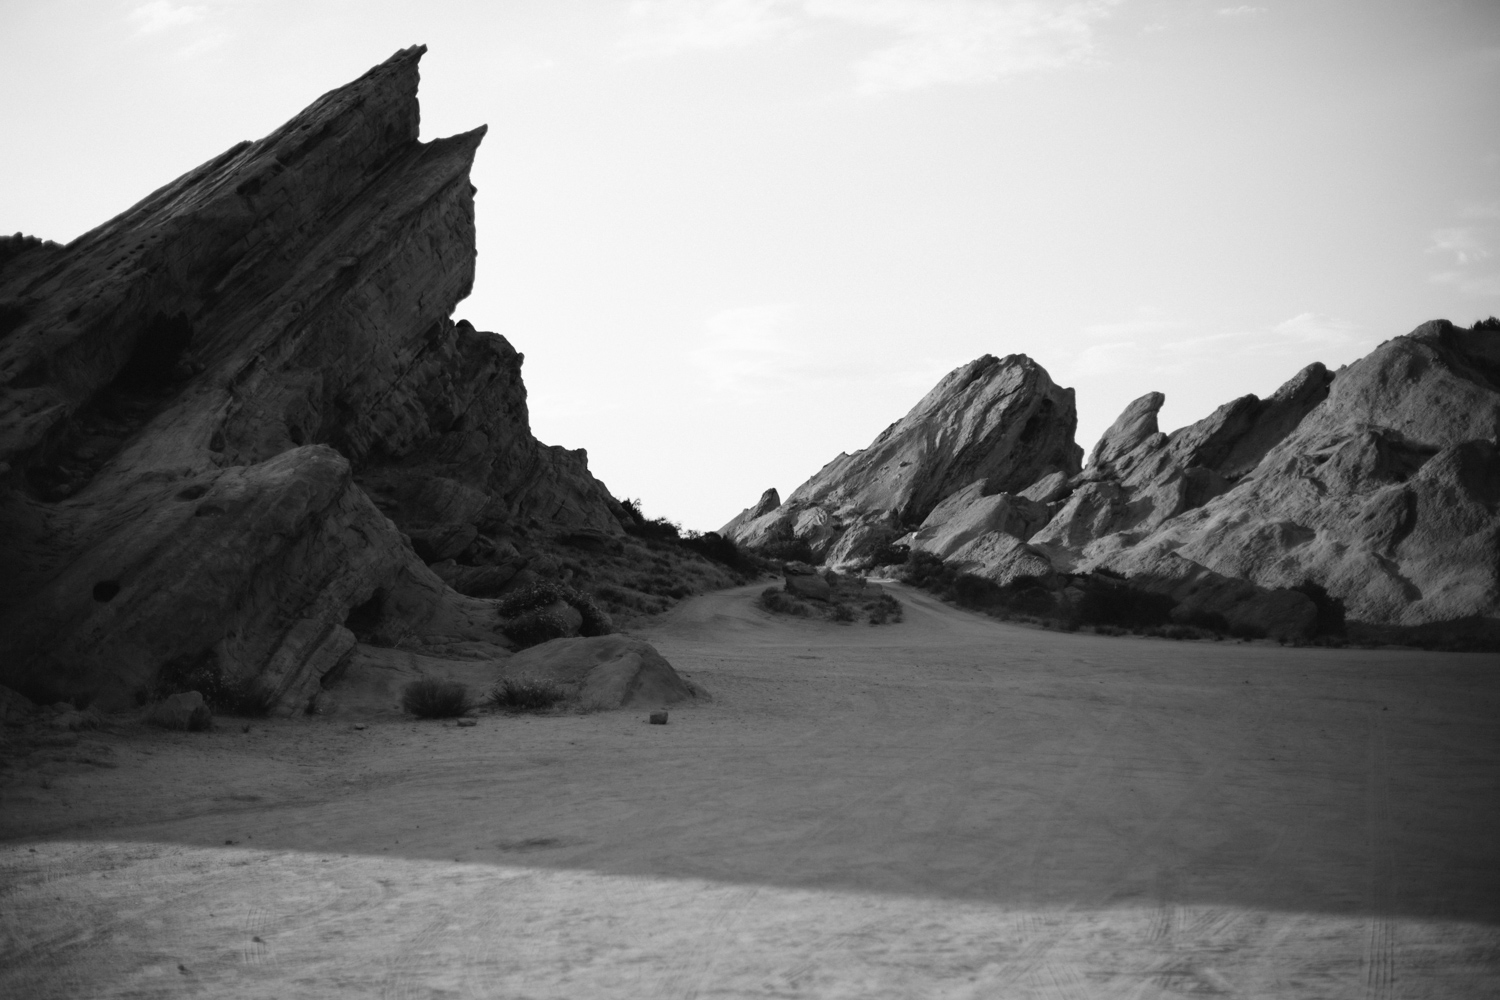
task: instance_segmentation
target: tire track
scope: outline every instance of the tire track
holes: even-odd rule
[[[1370,729],[1366,823],[1369,876],[1367,932],[1363,960],[1363,975],[1366,997],[1370,1000],[1390,1000],[1395,996],[1396,966],[1396,946],[1394,928],[1390,919],[1395,875],[1395,860],[1391,837],[1392,817],[1385,725],[1372,703],[1369,713]]]

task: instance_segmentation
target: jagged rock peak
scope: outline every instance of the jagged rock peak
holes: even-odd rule
[[[990,492],[1020,490],[1055,468],[1076,474],[1081,465],[1081,449],[1073,442],[1077,421],[1073,390],[1056,386],[1043,368],[1023,353],[999,358],[987,354],[949,373],[903,418],[883,431],[867,449],[837,458],[791,495],[788,505],[818,504],[833,509],[862,512],[889,511],[914,527],[945,497],[977,480],[984,479]]]
[[[1092,469],[1105,469],[1115,459],[1127,453],[1159,432],[1157,416],[1165,401],[1165,394],[1153,390],[1130,403],[1103,435],[1091,453],[1089,464]]]
[[[743,510],[720,529],[719,534],[725,537],[729,537],[742,525],[750,521],[761,517],[779,508],[781,503],[778,491],[774,487],[766,490],[755,505]]]
[[[474,193],[468,174],[484,129],[426,143],[418,141],[418,46],[401,51],[346,86],[330,91],[263,140],[238,144],[63,248],[10,240],[0,270],[0,317],[12,328],[0,341],[0,683],[59,697],[89,696],[118,708],[151,691],[166,667],[210,673],[287,711],[299,711],[363,644],[505,656],[492,594],[547,567],[537,539],[568,530],[619,536],[618,504],[588,472],[583,452],[543,446],[529,429],[520,356],[503,338],[449,318],[475,278]]]
[[[1065,480],[1080,470],[1081,451],[1073,441],[1077,418],[1072,390],[1056,386],[1042,367],[1024,355],[985,355],[950,372],[901,419],[882,432],[867,449],[838,456],[799,488],[781,505],[754,517],[749,508],[722,529],[726,537],[751,548],[807,554],[841,568],[860,568],[885,553],[890,542],[916,528],[942,501],[966,488],[977,496],[1021,490],[1053,473]]]

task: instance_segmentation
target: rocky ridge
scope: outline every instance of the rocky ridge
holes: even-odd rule
[[[866,562],[955,492],[971,485],[986,494],[1020,489],[1051,474],[1072,475],[1080,471],[1081,451],[1073,442],[1077,414],[1071,389],[1058,388],[1042,368],[1023,354],[1000,359],[987,355],[950,373],[903,418],[890,426],[865,450],[838,456],[780,504],[769,490],[757,505],[723,527],[719,533],[751,548],[774,551],[801,543],[812,557],[844,566]]]
[[[20,236],[0,240],[0,681],[44,701],[91,698],[107,709],[137,704],[166,672],[208,672],[254,689],[257,699],[282,711],[300,711],[350,664],[389,648],[464,660],[504,658],[512,644],[497,628],[494,594],[560,570],[541,542],[559,536],[593,550],[620,545],[630,516],[589,472],[585,453],[540,444],[529,430],[521,355],[502,337],[449,317],[472,287],[476,252],[471,164],[486,129],[419,142],[418,63],[425,49],[413,46],[321,98],[268,137],[237,145],[65,246]]]
[[[1440,320],[1392,340],[1336,374],[1314,362],[1266,399],[1242,396],[1188,427],[1164,435],[1156,422],[1165,395],[1154,391],[1132,402],[1096,444],[1085,469],[1076,460],[1071,390],[1058,390],[1032,361],[998,417],[1010,426],[971,436],[972,404],[964,393],[977,371],[999,374],[986,358],[950,374],[907,416],[860,453],[841,456],[796,491],[784,506],[725,525],[728,538],[772,552],[798,541],[837,570],[864,570],[910,551],[930,553],[960,570],[1003,584],[1041,582],[1062,605],[1076,598],[1079,575],[1099,572],[1171,598],[1179,621],[1221,620],[1230,626],[1287,638],[1306,638],[1334,601],[1351,620],[1403,627],[1470,619],[1493,627],[1500,616],[1500,326],[1491,319],[1467,331]],[[1039,451],[1015,445],[1038,435],[1049,444]],[[920,455],[924,463],[909,474],[909,455]]]

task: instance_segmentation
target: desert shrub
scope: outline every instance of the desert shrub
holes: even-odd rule
[[[215,651],[208,649],[196,654],[181,655],[164,663],[158,672],[155,686],[148,692],[146,700],[159,701],[174,694],[197,691],[214,714],[247,717],[265,717],[274,707],[277,699],[275,691],[258,678],[226,678]]]
[[[871,556],[871,566],[876,567],[888,567],[895,568],[905,565],[911,554],[909,547],[887,543],[880,546]]]
[[[1345,632],[1345,606],[1343,601],[1329,595],[1325,588],[1310,580],[1306,580],[1293,589],[1309,597],[1313,602],[1317,610],[1314,631],[1315,636],[1342,636]]]
[[[683,545],[708,559],[734,569],[743,570],[753,569],[753,564],[748,560],[733,541],[713,532],[702,533],[688,532],[682,539]]]
[[[951,586],[951,592],[956,602],[965,607],[983,609],[1003,606],[1005,602],[1001,586],[991,580],[966,573],[956,576]]]
[[[808,605],[789,596],[781,588],[772,586],[764,590],[758,599],[759,605],[766,610],[774,613],[787,614],[803,617],[808,617],[812,616],[812,610]]]
[[[871,625],[879,625],[901,621],[903,617],[903,609],[899,601],[889,594],[879,594],[874,601],[866,605],[868,613],[868,620]]]
[[[1109,580],[1095,578],[1087,581],[1083,595],[1076,607],[1076,620],[1083,624],[1146,628],[1167,625],[1170,621],[1170,614],[1176,603],[1170,596],[1147,591]]]
[[[846,604],[842,603],[835,603],[830,610],[829,619],[835,622],[852,622],[856,620],[856,614],[853,608]]]
[[[564,584],[542,580],[526,586],[502,599],[497,606],[497,614],[502,618],[512,618],[501,631],[524,647],[567,635],[570,631],[568,623],[556,614],[545,609],[561,600],[579,611],[582,618],[580,633],[586,636],[604,635],[613,632],[613,623],[609,616],[592,597]],[[609,587],[623,601],[629,597],[623,592]]]
[[[665,518],[647,519],[642,512],[640,501],[636,499],[625,499],[621,504],[628,516],[624,525],[626,532],[640,538],[664,541],[676,541],[680,538],[681,526]]]
[[[914,586],[936,592],[951,586],[952,580],[957,574],[938,557],[925,551],[914,551],[909,554],[901,574],[902,579]]]
[[[917,551],[911,553],[900,575],[907,582],[927,590],[944,599],[964,607],[1002,617],[1014,614],[1048,617],[1055,614],[1056,599],[1040,579],[1030,576],[1019,576],[1003,586],[990,579],[958,571],[930,553]]]
[[[810,544],[801,539],[781,539],[768,542],[758,548],[759,553],[766,558],[782,562],[804,562],[812,565],[814,557]]]
[[[1093,631],[1099,635],[1116,637],[1128,634],[1128,630],[1117,626],[1105,624],[1093,625]]]
[[[503,679],[490,693],[489,702],[496,707],[510,711],[527,712],[546,711],[567,698],[567,692],[556,683],[544,678],[521,677]]]
[[[1250,640],[1266,638],[1267,634],[1265,629],[1256,625],[1244,622],[1231,624],[1227,632],[1231,637]]]
[[[1197,609],[1183,616],[1183,622],[1189,626],[1221,634],[1229,634],[1229,624],[1224,615],[1218,612]]]
[[[571,634],[571,624],[557,613],[546,608],[539,608],[520,614],[504,625],[502,629],[503,633],[523,648],[536,645],[558,638],[566,637]]]
[[[506,596],[499,602],[496,609],[499,616],[503,618],[511,618],[528,611],[548,606],[565,599],[572,589],[562,584],[549,581],[540,581],[529,584]]]
[[[586,636],[599,636],[613,633],[613,624],[610,617],[591,596],[574,591],[566,599],[570,605],[580,612],[582,619],[580,634]]]
[[[618,604],[629,604],[631,596],[628,592],[616,586],[605,584],[595,588],[594,592],[597,597]]]
[[[402,704],[406,711],[420,718],[451,718],[463,715],[470,707],[467,690],[462,683],[427,677],[407,684],[403,689]]]
[[[1151,627],[1144,630],[1144,634],[1149,636],[1174,640],[1195,640],[1210,637],[1211,633],[1206,633],[1198,629],[1181,625],[1165,625]]]

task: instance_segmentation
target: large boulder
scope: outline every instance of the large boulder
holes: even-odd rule
[[[618,634],[604,636],[556,639],[520,652],[501,663],[500,676],[517,679],[530,678],[550,680],[571,691],[585,710],[608,710],[629,707],[659,707],[686,700],[707,700],[707,691],[683,678],[659,652],[646,641]]]

